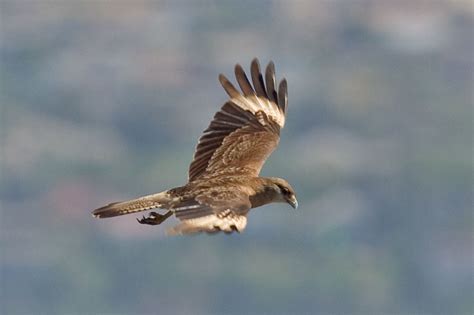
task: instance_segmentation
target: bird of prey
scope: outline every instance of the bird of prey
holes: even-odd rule
[[[243,69],[238,63],[235,67],[235,75],[242,92],[238,91],[224,75],[219,75],[219,81],[229,96],[228,100],[215,115],[209,126],[203,133],[197,145],[193,160],[190,165],[187,184],[183,186],[131,200],[111,203],[93,211],[93,217],[106,218],[159,208],[168,210],[163,214],[152,212],[137,221],[142,224],[158,225],[174,214],[180,220],[179,224],[168,230],[168,234],[190,234],[202,232],[213,233],[221,231],[227,233],[240,232],[245,229],[249,210],[272,202],[284,202],[296,209],[298,205],[294,190],[285,179],[273,177],[259,177],[260,171],[265,161],[278,145],[281,130],[284,126],[287,109],[287,81],[283,78],[277,87],[273,61],[268,64],[264,76],[261,72],[258,60],[254,59],[251,64],[251,84]]]

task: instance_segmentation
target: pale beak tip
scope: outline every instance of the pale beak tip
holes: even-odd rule
[[[298,207],[298,202],[296,198],[292,198],[288,203],[296,210]]]

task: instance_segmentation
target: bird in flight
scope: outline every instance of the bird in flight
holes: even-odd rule
[[[242,93],[223,75],[219,75],[219,81],[229,96],[228,100],[215,115],[209,126],[203,133],[197,145],[193,160],[189,166],[188,183],[183,186],[131,200],[111,203],[93,211],[93,216],[97,218],[106,218],[159,208],[168,210],[163,214],[152,212],[137,221],[142,224],[158,225],[174,214],[181,222],[167,231],[169,235],[190,234],[202,232],[213,233],[222,231],[226,233],[241,232],[245,229],[250,209],[274,202],[287,203],[296,209],[298,205],[294,190],[285,179],[273,177],[259,177],[260,171],[265,161],[278,145],[281,130],[284,126],[287,109],[287,81],[283,78],[277,87],[274,64],[270,62],[266,68],[265,75],[261,73],[258,60],[254,59],[251,64],[251,84],[243,69],[238,63],[235,67],[235,75]]]

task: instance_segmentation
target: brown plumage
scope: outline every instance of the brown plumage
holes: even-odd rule
[[[296,209],[297,203],[294,191],[285,180],[278,178],[266,178],[258,176],[265,161],[278,145],[280,130],[284,126],[287,109],[287,84],[285,78],[280,82],[277,93],[276,86],[274,64],[270,61],[263,77],[257,58],[251,62],[251,75],[252,85],[241,66],[237,64],[235,68],[235,75],[242,92],[241,94],[223,74],[219,75],[219,80],[230,98],[215,115],[209,126],[199,140],[193,160],[190,165],[188,182],[186,185],[155,194],[128,201],[112,203],[92,211],[94,217],[105,218],[159,208],[168,210],[164,215],[153,212],[137,221],[143,224],[158,225],[173,214],[182,222],[169,230],[169,234],[187,234],[201,232],[212,233],[222,231],[228,233],[235,231],[240,232],[245,228],[249,209],[273,202],[286,202]]]

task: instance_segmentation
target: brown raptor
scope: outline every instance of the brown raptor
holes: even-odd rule
[[[199,140],[193,160],[189,168],[189,177],[186,185],[150,195],[127,201],[112,203],[92,211],[93,217],[106,218],[159,208],[169,210],[164,214],[153,212],[137,221],[142,224],[158,225],[173,214],[182,222],[169,230],[169,234],[185,234],[201,232],[241,232],[246,226],[248,213],[250,209],[274,202],[287,202],[295,209],[298,205],[293,188],[284,179],[272,177],[259,177],[260,170],[268,157],[279,144],[280,130],[284,126],[287,109],[287,79],[282,79],[277,88],[274,65],[271,61],[266,68],[265,75],[261,73],[258,60],[254,59],[251,64],[251,84],[240,64],[235,65],[235,75],[242,92],[239,92],[222,73],[218,78],[230,98],[215,115],[209,126]]]

